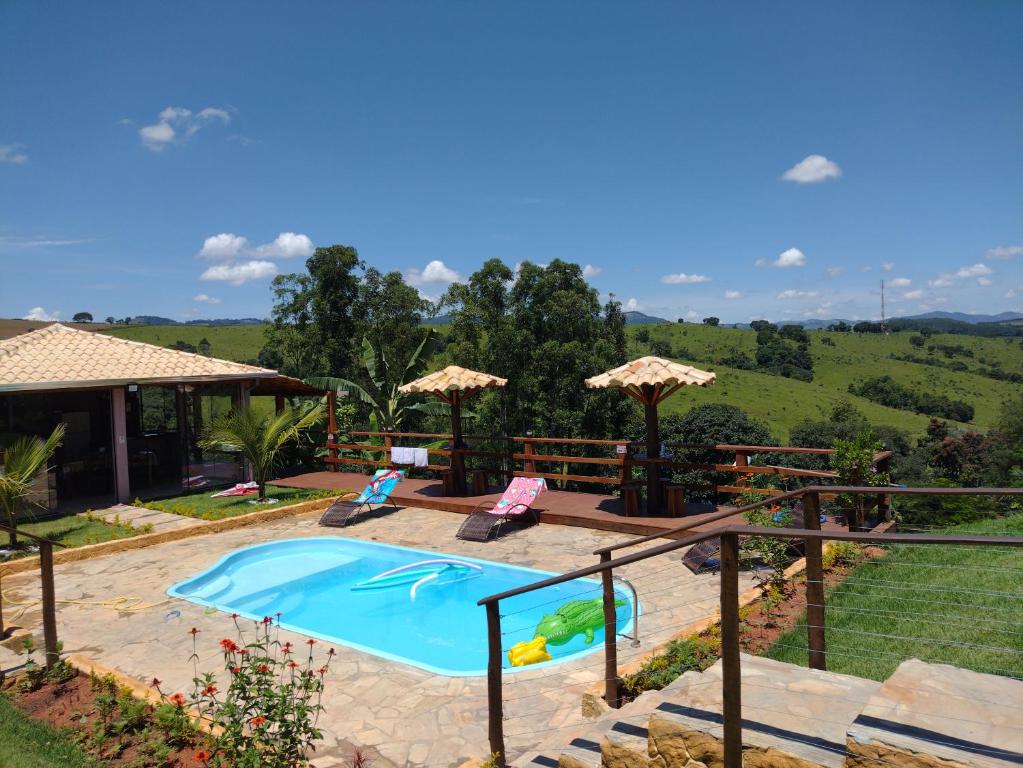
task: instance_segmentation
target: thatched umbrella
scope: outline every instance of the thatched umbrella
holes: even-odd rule
[[[452,443],[451,465],[455,475],[456,487],[459,493],[465,493],[466,489],[464,458],[460,452],[465,446],[462,438],[461,417],[461,403],[482,389],[502,387],[507,384],[507,379],[452,365],[401,386],[398,391],[406,394],[417,393],[429,393],[449,404],[451,409]]]
[[[660,454],[660,444],[657,405],[682,387],[689,385],[705,386],[715,381],[716,374],[653,356],[645,356],[584,381],[588,388],[618,388],[644,405],[647,437],[647,458],[651,460],[647,465],[647,513],[657,513],[660,509],[659,469],[656,460]]]

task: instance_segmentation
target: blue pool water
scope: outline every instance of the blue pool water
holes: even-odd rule
[[[552,573],[479,559],[337,537],[318,537],[260,544],[234,551],[205,571],[170,588],[167,594],[255,619],[280,613],[282,627],[445,675],[459,676],[485,674],[487,664],[486,611],[476,603],[480,598],[549,577]],[[501,601],[503,647],[506,651],[520,641],[530,641],[541,618],[569,601],[601,598],[600,581],[580,579]],[[368,590],[357,586],[377,575],[402,566],[445,557],[475,565],[446,569],[436,578],[420,582],[413,599],[411,591],[418,574],[410,574],[404,583],[400,576]],[[504,664],[507,669],[528,669],[554,664],[599,650],[603,640],[602,627],[589,645],[581,633],[562,646],[547,645],[553,660],[542,664],[511,668],[505,652]],[[623,591],[617,596],[626,603],[618,608],[618,632],[629,632],[634,609],[630,595]]]

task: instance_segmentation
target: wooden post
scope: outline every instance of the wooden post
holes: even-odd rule
[[[391,461],[391,448],[392,450],[394,440],[393,436],[389,431],[385,430],[383,437],[383,444],[385,451],[383,459],[391,469],[395,466]]]
[[[660,510],[660,500],[659,465],[656,461],[660,454],[660,444],[656,392],[654,387],[643,385],[644,395],[647,399],[645,409],[647,462],[647,515],[657,515]]]
[[[725,533],[720,536],[720,571],[722,690],[724,757],[723,768],[742,768],[741,666],[739,640],[739,608],[738,599],[739,543],[737,534]]]
[[[326,392],[327,409],[328,413],[327,438],[328,444],[337,444],[336,399],[336,390],[330,390]],[[329,462],[329,471],[335,472],[339,471],[339,467],[335,460],[339,457],[337,448],[328,448],[328,456],[335,461]]]
[[[807,633],[809,668],[826,670],[825,622],[825,593],[823,579],[822,550],[822,540],[818,538],[807,539],[805,541],[807,622]],[[820,531],[820,498],[817,492],[808,492],[803,496],[804,526],[806,530]]]
[[[490,752],[496,756],[497,765],[501,768],[505,767],[505,750],[503,730],[503,696],[502,685],[503,657],[501,635],[501,622],[499,610],[499,601],[486,604],[488,639],[488,669],[487,673],[488,693],[488,731]]]
[[[741,451],[735,451],[735,466],[738,468],[742,467],[743,468],[748,467],[748,454]],[[746,486],[746,482],[741,473],[736,473],[737,482],[735,483],[737,486],[744,487]]]
[[[535,454],[535,447],[533,442],[527,437],[524,441],[524,454],[531,456]],[[536,463],[530,459],[524,459],[524,471],[528,474],[536,472]]]
[[[126,395],[124,387],[113,387],[111,393],[114,469],[116,488],[116,498],[119,503],[131,503],[131,496],[128,451],[127,450],[127,422]]]
[[[877,505],[879,520],[891,520],[891,496],[883,493],[878,495],[877,500]],[[879,472],[887,472],[890,468],[890,457],[884,457],[876,462],[876,466]]]
[[[611,708],[620,708],[620,697],[617,664],[617,622],[612,569],[607,569],[601,572],[603,592],[604,637],[605,665],[604,673],[605,677],[605,700]],[[610,561],[611,557],[610,552],[601,553],[600,559],[602,563]]]
[[[275,413],[278,414],[282,413],[284,411],[286,403],[285,397],[282,395],[274,395],[275,409]]]
[[[59,659],[56,617],[56,608],[53,565],[53,551],[51,542],[44,540],[39,540],[39,549],[41,576],[45,662],[46,668],[51,668]]]
[[[465,443],[462,438],[461,417],[460,409],[461,405],[461,392],[452,392],[450,397],[452,433],[451,460],[451,466],[454,473],[454,479],[457,493],[463,496],[466,492],[466,486],[464,456],[462,452]]]

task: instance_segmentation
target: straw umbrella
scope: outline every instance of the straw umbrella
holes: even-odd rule
[[[460,451],[464,448],[461,423],[461,404],[482,389],[502,387],[507,384],[507,379],[452,365],[401,386],[398,391],[406,394],[423,393],[434,395],[450,405],[451,411],[452,444],[451,465],[455,475],[455,483],[459,493],[465,493],[466,489],[464,458]]]
[[[683,387],[689,385],[705,386],[715,381],[716,374],[653,356],[646,356],[586,380],[587,388],[618,388],[644,405],[647,437],[647,457],[650,461],[647,466],[647,513],[657,513],[660,509],[659,470],[657,460],[660,455],[660,444],[657,405]]]

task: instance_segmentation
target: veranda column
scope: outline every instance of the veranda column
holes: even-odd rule
[[[124,387],[116,387],[111,389],[111,404],[112,416],[114,469],[116,500],[121,503],[131,503],[131,495],[127,446],[126,425],[127,418],[126,407],[126,397]]]

